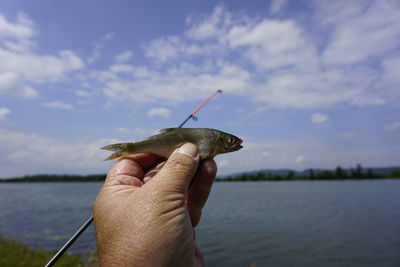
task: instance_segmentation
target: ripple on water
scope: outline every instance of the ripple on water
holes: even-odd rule
[[[216,183],[203,212],[201,224],[196,228],[196,237],[209,266],[248,266],[254,264],[264,266],[400,266],[400,180],[378,180],[374,181],[318,182],[274,182]],[[0,184],[0,233],[9,236],[15,236],[32,245],[53,249],[58,249],[72,233],[76,231],[91,214],[91,208],[101,183],[75,184],[48,184]],[[86,252],[95,248],[94,230],[91,226],[70,249],[74,252]]]

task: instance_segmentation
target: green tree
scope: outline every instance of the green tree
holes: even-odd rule
[[[400,170],[398,169],[393,169],[389,177],[396,178],[400,178]]]
[[[358,178],[362,178],[363,173],[362,172],[362,168],[361,164],[357,164],[356,169],[356,171]]]
[[[314,170],[313,169],[309,169],[309,176],[310,180],[314,180],[315,179]]]
[[[335,175],[333,171],[325,170],[323,171],[322,171],[318,173],[317,173],[316,177],[318,178],[316,179],[326,180],[330,180],[335,179]]]
[[[373,172],[371,168],[368,168],[367,173],[367,177],[370,179],[374,177],[374,176]]]
[[[254,178],[254,180],[264,180],[265,176],[266,175],[262,172],[258,172]]]
[[[337,166],[335,172],[336,178],[343,179],[344,177],[344,172],[342,168],[340,167],[342,166]]]

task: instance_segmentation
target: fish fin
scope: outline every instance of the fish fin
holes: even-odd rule
[[[160,133],[164,133],[176,130],[178,128],[164,128],[166,129],[162,129],[161,128]]]
[[[114,153],[105,159],[105,161],[114,159],[119,158],[123,156],[125,156],[129,154],[130,153],[124,152],[116,152]]]

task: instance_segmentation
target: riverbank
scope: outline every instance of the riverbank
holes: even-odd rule
[[[7,267],[20,267],[31,266],[43,266],[52,258],[55,253],[54,251],[41,250],[37,249],[32,249],[27,246],[12,240],[8,240],[0,237],[0,266]],[[57,263],[58,267],[95,266],[95,264],[91,264],[83,263],[81,256],[69,255],[63,255]]]

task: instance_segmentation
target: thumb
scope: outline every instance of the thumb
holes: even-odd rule
[[[198,149],[195,145],[190,143],[186,143],[180,147],[175,150],[168,159],[165,164],[162,168],[152,179],[154,185],[156,184],[161,186],[163,191],[164,190],[171,192],[176,192],[185,194],[188,190],[191,181],[197,169],[200,157],[199,154]]]

